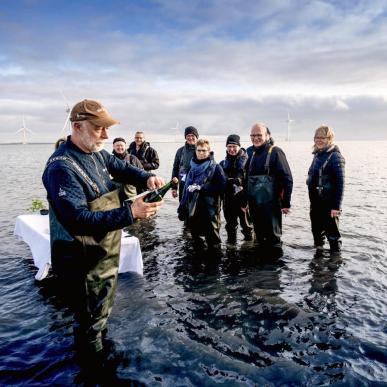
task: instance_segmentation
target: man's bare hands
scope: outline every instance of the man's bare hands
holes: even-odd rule
[[[159,208],[164,202],[163,200],[158,202],[147,203],[143,201],[143,197],[137,199],[131,204],[131,208],[132,214],[135,219],[144,219],[149,218],[154,215],[155,215]]]
[[[165,186],[165,182],[163,178],[156,176],[152,176],[148,178],[147,183],[147,187],[149,190],[153,190],[159,188],[161,188],[164,184]]]
[[[178,191],[174,189],[171,191],[172,195],[173,198],[177,198],[178,196]]]
[[[331,212],[331,216],[332,218],[339,217],[341,213],[341,210],[332,209]]]

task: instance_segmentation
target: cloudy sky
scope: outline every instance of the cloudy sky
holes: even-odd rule
[[[71,106],[83,98],[99,99],[122,124],[111,133],[131,138],[135,129],[141,129],[155,139],[173,137],[177,122],[181,133],[187,125],[195,125],[202,134],[223,136],[233,132],[245,135],[253,122],[262,121],[268,124],[277,139],[286,137],[288,112],[294,121],[291,126],[292,139],[310,139],[315,128],[321,124],[328,124],[334,128],[339,139],[387,139],[387,1],[373,0],[306,1],[302,0],[166,0],[162,1],[120,0],[0,0],[0,142],[16,141],[24,114],[26,126],[35,133],[29,135],[30,141],[53,141],[60,136],[66,117],[66,102]]]

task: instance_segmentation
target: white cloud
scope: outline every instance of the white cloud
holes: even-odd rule
[[[385,104],[379,102],[387,98],[387,75],[385,68],[387,57],[387,27],[384,1],[367,2],[291,1],[250,2],[216,1],[202,3],[174,1],[160,2],[151,10],[139,4],[127,3],[126,7],[85,19],[81,25],[74,19],[53,20],[47,35],[43,18],[41,24],[24,24],[6,19],[0,30],[8,40],[3,42],[4,49],[0,61],[0,132],[8,132],[25,111],[30,127],[35,126],[42,137],[53,135],[53,128],[62,128],[65,116],[61,89],[72,104],[83,98],[97,98],[119,114],[124,125],[131,128],[141,126],[151,131],[163,131],[179,122],[196,123],[210,132],[222,132],[232,128],[245,128],[258,119],[270,122],[281,131],[288,107],[295,109],[300,133],[320,122],[333,122],[344,128],[360,129],[372,112],[372,128],[378,136],[384,134]],[[71,28],[70,22],[79,25],[78,29]]]
[[[339,99],[337,99],[335,109],[341,111],[339,110],[344,111],[350,110],[349,109],[348,103],[347,105],[344,101],[345,100]]]

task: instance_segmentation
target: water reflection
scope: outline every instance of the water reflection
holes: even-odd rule
[[[88,351],[85,343],[88,339],[78,329],[75,317],[76,310],[73,305],[73,300],[69,300],[68,296],[65,292],[64,288],[54,276],[50,276],[42,281],[36,283],[39,288],[39,294],[43,297],[44,303],[54,308],[47,315],[46,323],[49,327],[50,332],[54,332],[57,337],[55,341],[48,343],[49,351],[56,355],[53,360],[58,364],[53,366],[54,367],[61,365],[65,362],[67,366],[75,371],[72,376],[74,380],[67,380],[66,384],[95,385],[117,382],[116,367],[125,360],[116,349],[114,343],[109,337],[106,330],[103,340],[106,349],[97,355]],[[59,342],[61,355],[55,347]],[[67,375],[67,379],[71,379],[70,375]],[[70,358],[67,354],[71,354]]]
[[[156,230],[156,218],[150,218],[148,219],[144,219],[138,220],[134,223],[124,229],[128,234],[135,236],[140,239],[141,248],[143,252],[150,251],[154,250],[158,246],[160,241],[159,234]]]
[[[281,287],[280,276],[284,261],[268,259],[258,251],[250,249],[242,252],[232,248],[227,248],[225,256],[221,259],[205,257],[189,250],[186,256],[182,257],[175,267],[175,280],[176,284],[183,287],[186,294],[187,310],[179,304],[179,311],[181,319],[187,333],[191,339],[210,346],[221,353],[262,367],[272,363],[271,356],[282,348],[285,343],[278,343],[271,345],[265,344],[265,336],[270,328],[278,326],[298,314],[299,310],[296,306],[286,302],[281,296]]]
[[[316,373],[315,380],[328,380],[332,383],[342,381],[344,377],[344,369],[345,363],[342,361],[341,352],[344,341],[347,337],[345,330],[336,323],[340,313],[335,300],[338,289],[337,279],[339,270],[343,261],[341,255],[328,255],[324,252],[316,252],[309,265],[311,275],[309,292],[305,298],[305,302],[309,309],[317,314],[313,319],[313,327],[306,337],[307,356],[298,355],[298,359],[306,364],[314,364],[313,368]],[[330,357],[323,356],[328,350],[331,355]]]
[[[323,252],[317,251],[314,256],[309,266],[312,274],[309,292],[309,294],[305,299],[309,307],[316,312],[328,312],[333,314],[337,313],[336,309],[335,296],[338,291],[337,278],[337,273],[343,261],[340,254],[326,256]]]

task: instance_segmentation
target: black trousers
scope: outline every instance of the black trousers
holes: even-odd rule
[[[331,211],[332,207],[328,202],[328,204],[321,202],[311,202],[310,213],[311,227],[315,246],[322,246],[324,243],[326,237],[330,244],[335,244],[341,243],[341,235],[339,229],[339,217],[331,218]]]
[[[238,225],[238,219],[244,235],[251,235],[252,230],[252,226],[247,218],[247,213],[241,210],[241,202],[234,195],[230,196],[226,195],[224,201],[224,205],[223,209],[226,222],[225,228],[228,233],[235,233]]]
[[[273,247],[281,246],[282,226],[282,213],[280,204],[276,202],[257,205],[254,201],[249,201],[249,206],[251,219],[252,219],[257,242],[262,245]]]
[[[199,199],[196,210],[194,216],[190,217],[188,221],[188,225],[190,229],[194,241],[199,242],[203,236],[204,237],[209,247],[217,245],[221,243],[220,232],[221,221],[220,218],[220,209],[218,205],[211,206],[204,200]],[[215,202],[219,202],[218,198],[213,201]]]

